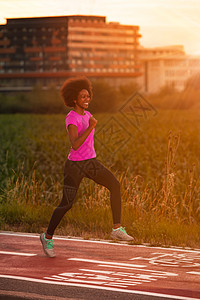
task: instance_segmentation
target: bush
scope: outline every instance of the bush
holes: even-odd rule
[[[60,91],[53,85],[49,86],[45,91],[40,85],[36,85],[31,92],[11,94],[0,94],[0,113],[24,113],[47,114],[58,114],[66,113],[71,109],[66,107],[60,95]],[[144,97],[156,108],[161,109],[189,109],[193,108],[197,109],[200,108],[200,74],[197,74],[189,79],[186,83],[185,89],[182,91],[178,91],[173,87],[165,86],[161,88],[159,92]],[[135,92],[140,91],[140,88],[136,82],[129,83],[118,87],[113,87],[106,81],[101,79],[92,81],[93,87],[93,92],[94,96],[89,108],[92,113],[108,113],[117,112],[119,107]]]
[[[95,113],[100,112],[98,113],[107,112],[113,112],[114,109],[117,102],[117,92],[115,88],[113,87],[107,82],[103,80],[97,80],[93,82],[92,81],[93,87],[93,99],[90,105],[90,109],[92,113]]]

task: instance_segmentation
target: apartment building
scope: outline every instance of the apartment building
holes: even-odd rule
[[[149,93],[154,93],[159,91],[162,87],[167,86],[173,87],[179,91],[183,90],[187,81],[191,76],[200,72],[200,56],[187,55],[184,50],[183,46],[171,46],[141,49],[140,50],[140,60],[142,65],[142,69],[143,75],[139,79],[139,83],[142,87],[143,91]]]
[[[0,26],[0,87],[31,87],[38,83],[44,86],[53,83],[60,86],[67,77],[79,75],[84,75],[93,78],[105,78],[117,81],[132,80],[136,77],[141,76],[141,65],[138,60],[138,48],[140,44],[139,39],[142,36],[139,33],[139,26],[125,25],[114,22],[106,23],[106,17],[96,16],[82,16],[76,15],[74,16],[46,17],[36,18],[7,19],[7,24]]]

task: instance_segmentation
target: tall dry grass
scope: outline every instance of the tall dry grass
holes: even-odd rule
[[[107,156],[107,167],[111,169],[121,183],[122,209],[122,224],[126,226],[128,232],[135,237],[135,243],[149,243],[153,245],[173,245],[199,247],[200,235],[199,225],[200,221],[200,188],[198,162],[196,158],[198,154],[196,144],[192,144],[192,140],[188,141],[182,132],[175,130],[164,132],[161,137],[162,125],[153,128],[158,131],[158,138],[145,128],[146,137],[149,132],[149,141],[144,139],[145,135],[137,132],[133,132],[138,143],[126,149],[125,158],[119,153],[112,159]],[[61,148],[60,135],[57,146],[52,147],[56,140],[49,134],[49,125],[62,121],[60,117],[53,116],[44,120],[38,116],[33,123],[35,127],[32,133],[32,140],[24,146],[35,144],[31,149],[35,151],[37,159],[27,173],[27,168],[31,163],[25,160],[23,155],[24,163],[18,160],[18,164],[14,161],[14,153],[11,159],[7,150],[4,162],[4,180],[1,186],[0,227],[4,230],[12,229],[33,232],[39,232],[45,229],[48,223],[55,206],[60,202],[62,194],[62,173],[54,173],[59,168],[63,169],[61,164],[58,168],[58,161],[62,161],[61,157],[56,153],[60,147],[61,151],[66,152],[66,147]],[[56,234],[75,235],[86,237],[109,238],[112,222],[109,191],[104,187],[96,184],[88,179],[84,178],[77,195],[73,208],[65,216],[57,230]],[[194,155],[190,161],[186,155],[192,150]],[[31,162],[35,155],[26,147],[27,153],[31,154]],[[191,145],[190,149],[185,152],[185,143]],[[30,132],[30,128],[23,128],[24,132]],[[56,129],[59,133],[60,125],[56,124]],[[159,139],[161,144],[151,142]],[[134,151],[134,162],[130,156]],[[13,143],[15,143],[14,135],[11,135]],[[191,123],[187,121],[188,131]],[[15,120],[20,123],[19,115]],[[14,144],[15,153],[18,146]],[[37,125],[42,122],[43,128]],[[142,149],[142,157],[138,149]],[[180,123],[183,124],[182,119],[180,115]],[[149,181],[144,174],[148,174]],[[42,155],[45,149],[46,156]],[[47,164],[52,161],[51,167]],[[46,160],[40,161],[41,157]],[[127,156],[129,161],[127,166]]]

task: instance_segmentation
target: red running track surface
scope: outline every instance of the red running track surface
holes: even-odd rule
[[[200,251],[185,250],[173,248],[166,248],[150,247],[117,243],[112,243],[108,241],[102,241],[82,240],[77,238],[54,237],[54,245],[57,257],[53,258],[49,258],[44,255],[38,235],[31,234],[0,232],[0,278],[9,278],[51,284],[74,286],[117,291],[127,293],[132,293],[156,296],[161,297],[166,296],[172,299],[200,299]]]

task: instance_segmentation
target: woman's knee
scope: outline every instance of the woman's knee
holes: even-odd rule
[[[120,184],[119,180],[115,178],[114,181],[113,179],[109,189],[111,192],[114,191],[119,190],[120,192]]]
[[[57,208],[57,210],[62,211],[63,215],[64,214],[72,208],[73,204],[74,203],[71,203],[67,205],[62,205],[60,204]]]
[[[116,179],[115,186],[116,184],[116,187],[120,189],[120,184],[119,180]]]

